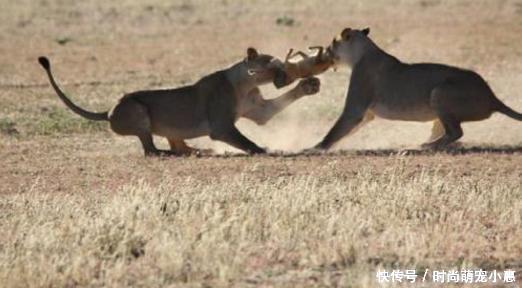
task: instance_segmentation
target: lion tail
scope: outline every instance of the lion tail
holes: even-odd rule
[[[51,67],[48,58],[44,57],[39,57],[38,61],[43,68],[44,68],[48,75],[51,84],[55,91],[59,97],[65,104],[69,108],[74,112],[79,115],[87,119],[97,121],[108,121],[108,112],[104,112],[98,113],[87,111],[73,103],[65,94],[60,88],[56,82],[51,72]]]
[[[519,121],[522,121],[522,113],[520,113],[514,110],[508,106],[498,99],[496,99],[497,101],[496,106],[497,111],[509,117]]]

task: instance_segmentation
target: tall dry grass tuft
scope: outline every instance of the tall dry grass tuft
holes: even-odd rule
[[[380,268],[458,268],[462,267],[499,268],[516,264],[522,250],[522,192],[520,180],[516,175],[505,175],[500,182],[482,181],[427,169],[411,174],[404,169],[404,160],[398,159],[396,164],[381,171],[375,171],[365,168],[351,176],[335,170],[335,162],[330,163],[332,175],[310,173],[306,175],[265,179],[250,177],[248,171],[231,178],[202,181],[189,177],[175,185],[167,179],[154,186],[140,180],[134,180],[115,191],[87,188],[81,193],[40,193],[46,189],[37,183],[26,193],[6,195],[0,198],[0,283],[6,287],[140,286],[145,287],[160,287],[183,284],[219,286],[272,285],[280,286],[335,285],[358,287],[372,287],[376,286],[374,272]]]

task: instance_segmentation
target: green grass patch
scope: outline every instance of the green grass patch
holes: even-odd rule
[[[16,122],[10,119],[6,118],[2,118],[1,120],[0,118],[0,134],[10,136],[15,136],[19,134],[19,132],[16,127]]]
[[[290,27],[295,25],[296,23],[295,19],[289,16],[285,15],[284,16],[278,17],[276,20],[276,24],[280,26],[288,26]]]
[[[70,111],[59,108],[50,108],[39,116],[33,119],[25,125],[26,127],[27,134],[32,135],[42,135],[63,134],[86,133],[98,132],[107,130],[107,123],[103,121],[92,121],[84,119]]]
[[[57,38],[56,37],[55,42],[61,45],[65,45],[73,40],[72,38],[66,36],[62,36]]]

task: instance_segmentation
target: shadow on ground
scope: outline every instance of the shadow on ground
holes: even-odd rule
[[[375,156],[379,157],[400,156],[422,156],[445,155],[459,155],[482,154],[500,154],[504,155],[517,154],[522,154],[522,146],[458,146],[440,150],[406,149],[384,149],[362,150],[338,150],[334,151],[306,150],[299,152],[272,151],[266,154],[253,156],[243,153],[232,153],[228,152],[221,154],[204,154],[191,156],[191,157],[206,158],[236,158],[259,157],[291,158],[294,157],[325,157],[348,156]]]

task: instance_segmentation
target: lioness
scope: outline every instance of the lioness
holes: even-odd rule
[[[522,114],[516,112],[500,101],[494,94],[486,82],[476,72],[438,64],[407,64],[381,50],[368,36],[369,28],[361,30],[346,28],[327,48],[337,64],[346,64],[353,68],[348,92],[344,109],[339,119],[320,143],[315,146],[316,149],[327,149],[343,137],[377,116],[386,119],[412,121],[434,121],[431,138],[421,147],[435,149],[442,148],[462,137],[463,133],[461,126],[462,122],[488,119],[493,112],[500,112],[517,120],[522,120]]]
[[[186,145],[183,139],[188,139],[208,135],[213,139],[222,141],[249,153],[264,153],[265,149],[258,146],[246,137],[236,128],[235,123],[241,116],[252,120],[262,125],[294,101],[305,95],[315,94],[319,91],[320,81],[316,78],[309,78],[301,81],[291,90],[275,99],[269,100],[264,99],[257,86],[273,82],[275,75],[284,74],[284,64],[278,59],[269,55],[260,54],[253,48],[249,48],[245,59],[227,69],[219,71],[204,77],[193,85],[173,89],[140,91],[124,95],[112,109],[106,112],[96,113],[87,111],[71,102],[58,86],[51,72],[49,60],[42,56],[38,61],[47,72],[51,85],[65,105],[79,115],[90,120],[109,121],[111,129],[119,135],[133,135],[138,137],[143,147],[146,156],[155,155],[183,155],[193,153],[197,151]],[[166,137],[171,147],[170,151],[157,150],[153,142],[153,134]]]

